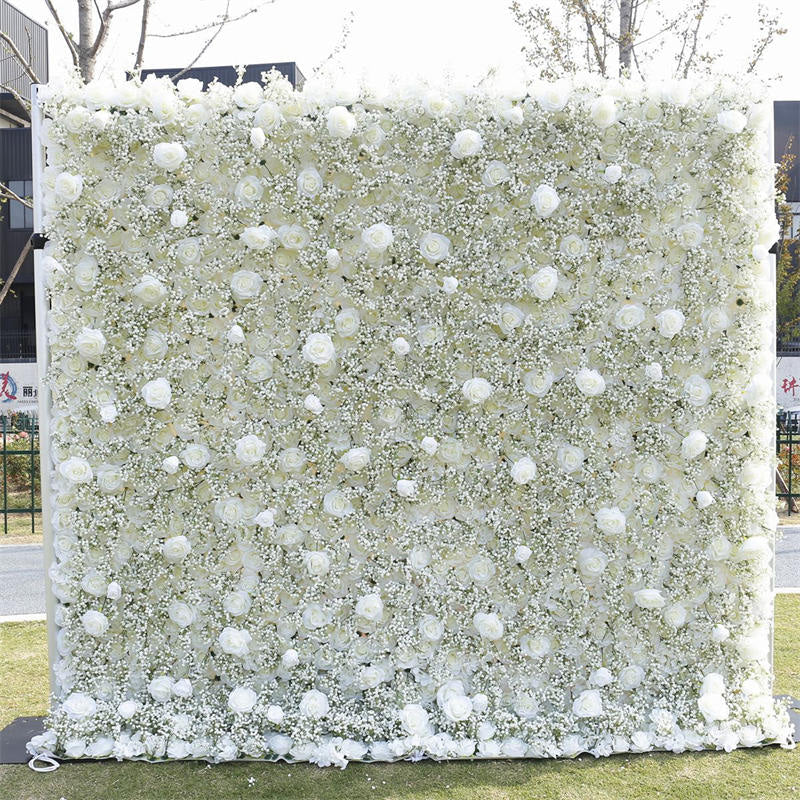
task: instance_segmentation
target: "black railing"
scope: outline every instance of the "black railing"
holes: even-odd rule
[[[35,331],[31,330],[15,330],[11,331],[0,331],[0,360],[35,360],[36,356],[36,338]]]
[[[0,416],[0,475],[3,525],[0,532],[4,535],[35,535],[40,532],[41,490],[39,467],[39,434],[37,417],[27,414],[15,414],[8,416]]]

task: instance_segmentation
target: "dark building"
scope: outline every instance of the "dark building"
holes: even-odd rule
[[[6,89],[0,92],[0,180],[21,198],[32,198],[32,168],[29,112],[19,98],[29,99],[32,79],[20,65],[10,46],[5,42],[0,42],[0,81]],[[35,332],[33,274],[33,256],[28,255],[0,309],[0,361],[35,359]],[[5,0],[0,0],[0,29],[9,36],[40,82],[48,81],[48,33],[46,28],[30,18]],[[32,211],[19,202],[11,200],[0,206],[0,279],[6,280],[32,231],[33,223]]]
[[[14,281],[11,291],[0,307],[0,361],[36,360],[33,267],[33,256],[29,255]],[[18,115],[20,127],[0,128],[0,179],[13,191],[21,197],[30,197],[32,193],[32,167],[30,131],[27,113],[11,94],[1,94],[0,103],[13,109],[16,115],[25,114],[24,120]],[[33,230],[32,211],[13,199],[0,208],[0,278],[6,279]],[[258,64],[247,67],[243,80],[260,82],[262,73],[274,68],[280,72],[298,89],[303,85],[304,77],[293,61],[273,64]],[[182,74],[180,78],[196,78],[207,84],[216,78],[221,82],[232,86],[238,79],[236,69],[230,66],[193,68]],[[47,79],[46,29],[36,26],[44,31],[44,56],[37,61],[37,74],[44,83]],[[28,38],[27,30],[37,24],[20,15],[24,20],[15,23],[22,42],[27,44]],[[159,77],[176,75],[181,68],[144,70],[141,77],[153,74]],[[30,97],[30,81],[18,80],[14,88],[23,97]],[[0,0],[2,10],[8,7],[19,15],[5,0]],[[0,16],[0,30],[7,30]],[[13,61],[6,56],[3,65]]]

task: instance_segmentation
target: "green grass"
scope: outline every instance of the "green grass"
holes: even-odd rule
[[[26,767],[0,766],[0,798],[7,800],[234,800],[241,798],[273,798],[279,800],[496,800],[767,800],[800,799],[800,750],[787,751],[772,747],[730,753],[648,754],[597,759],[587,757],[566,761],[428,762],[372,765],[352,764],[343,771],[303,765],[236,763],[213,766],[192,762],[149,765],[140,763],[65,764],[54,773],[35,774]],[[44,623],[0,625],[0,726],[19,715],[41,714],[46,703],[46,649]],[[775,664],[777,693],[800,695],[800,596],[780,595],[776,602]]]

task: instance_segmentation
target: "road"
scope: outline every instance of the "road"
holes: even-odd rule
[[[43,553],[40,545],[10,545],[0,547],[0,617],[12,615],[45,613]],[[783,526],[776,547],[776,588],[800,588],[800,526]]]

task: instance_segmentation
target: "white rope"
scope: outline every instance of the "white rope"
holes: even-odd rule
[[[36,772],[44,773],[53,771],[59,768],[60,764],[56,759],[54,754],[48,751],[42,751],[31,758],[28,763],[29,768]],[[46,766],[37,766],[36,761],[44,762]]]

